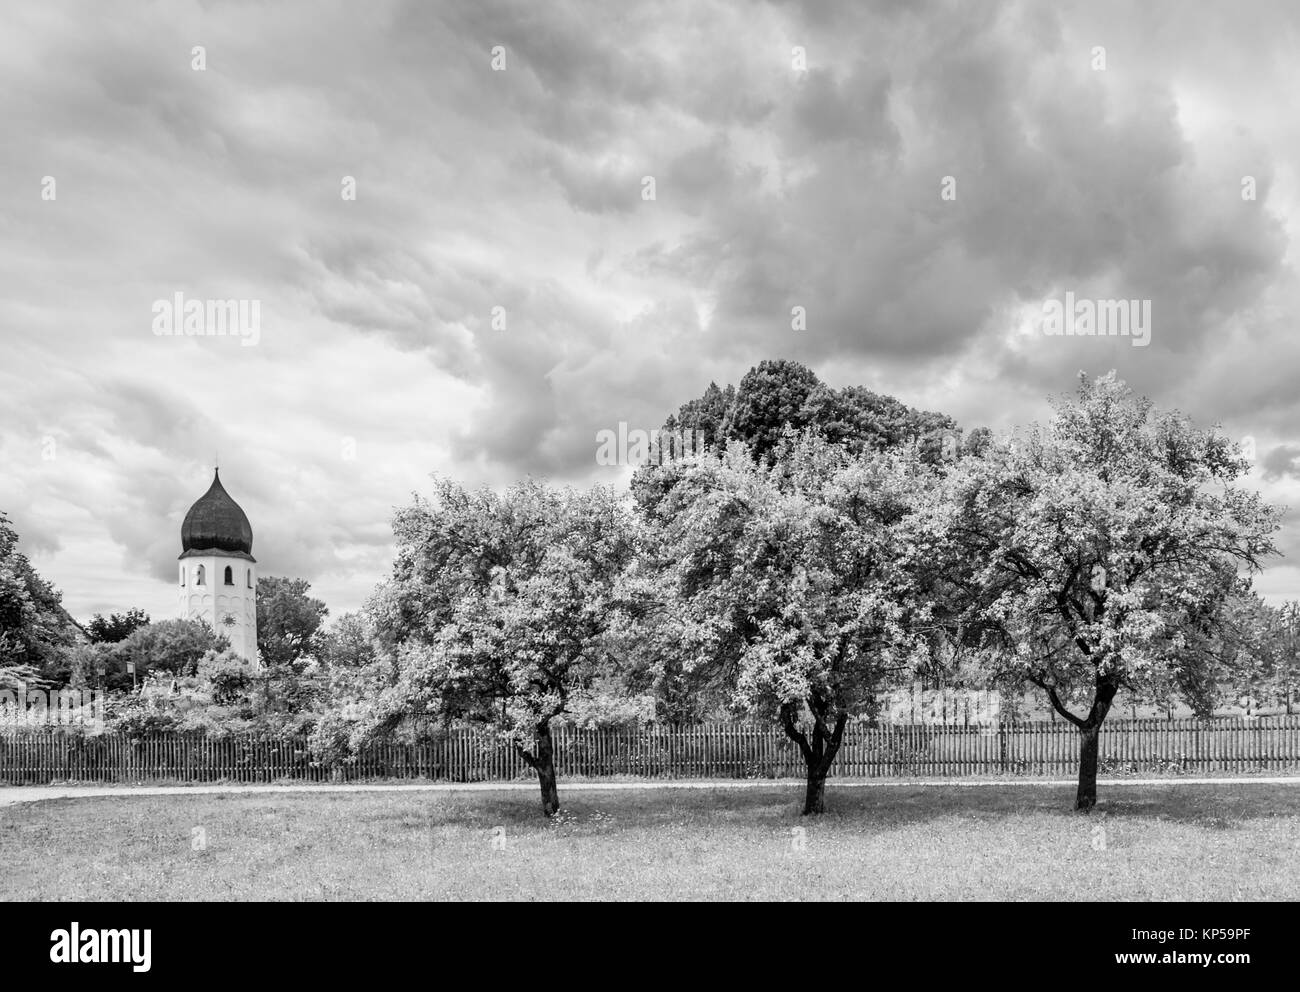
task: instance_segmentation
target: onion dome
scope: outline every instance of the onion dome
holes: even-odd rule
[[[183,552],[181,558],[215,553],[252,560],[251,549],[253,536],[251,526],[245,513],[223,488],[218,472],[214,470],[214,478],[208,491],[194,503],[185,516],[181,530]]]

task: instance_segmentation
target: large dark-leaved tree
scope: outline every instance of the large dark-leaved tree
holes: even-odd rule
[[[15,688],[32,681],[40,680],[44,673],[59,666],[62,654],[78,640],[78,629],[61,605],[61,594],[39,575],[18,548],[18,535],[4,514],[0,512],[0,688]]]
[[[216,632],[203,620],[169,619],[147,624],[137,628],[118,643],[100,646],[101,656],[109,670],[109,688],[131,686],[132,680],[125,673],[127,662],[135,663],[137,681],[147,673],[168,674],[178,676],[194,675],[199,661],[209,652],[223,652],[230,647],[227,636]]]
[[[123,640],[137,629],[150,623],[150,616],[140,608],[132,608],[123,613],[112,613],[108,618],[97,612],[86,626],[86,631],[92,643],[114,644]]]
[[[807,408],[807,400],[821,385],[817,375],[800,363],[788,360],[765,360],[743,376],[722,427],[727,438],[745,440],[755,458],[764,459],[773,454],[787,426],[796,432],[808,424],[810,413]]]
[[[262,663],[270,668],[294,665],[306,656],[316,635],[328,613],[325,603],[309,595],[310,585],[305,579],[274,576],[265,576],[258,579],[256,593],[258,648]]]
[[[693,447],[717,446],[726,443],[723,429],[735,400],[736,387],[729,385],[724,389],[711,382],[701,397],[688,401],[664,423],[664,431],[671,436],[679,433],[691,439]]]
[[[670,436],[689,431],[696,447],[725,448],[728,441],[743,441],[757,460],[770,460],[785,430],[809,430],[855,454],[898,450],[915,444],[923,461],[930,462],[953,458],[963,443],[956,422],[946,415],[915,409],[889,395],[878,394],[859,385],[836,389],[822,382],[813,371],[795,360],[764,360],[744,374],[738,387],[721,388],[711,382],[701,397],[689,401],[668,418],[663,428]]]

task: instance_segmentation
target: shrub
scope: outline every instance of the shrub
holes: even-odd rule
[[[231,650],[220,651],[209,651],[202,656],[197,665],[197,677],[210,691],[212,702],[220,706],[227,706],[245,699],[255,677],[255,672],[249,664]]]

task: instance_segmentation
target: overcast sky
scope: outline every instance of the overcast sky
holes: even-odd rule
[[[0,498],[33,561],[79,618],[140,606],[158,618],[173,616],[180,519],[209,483],[215,451],[227,489],[251,517],[260,573],[306,577],[335,614],[358,607],[389,568],[391,512],[438,474],[501,486],[529,473],[576,484],[625,479],[625,470],[595,465],[597,430],[651,426],[713,381],[734,382],[762,358],[798,358],[832,385],[860,384],[995,430],[1045,417],[1047,396],[1072,391],[1076,372],[1115,369],[1142,393],[1256,443],[1255,483],[1275,502],[1300,505],[1300,343],[1295,245],[1300,153],[1300,7],[1292,3],[760,3],[699,0],[677,3],[44,3],[11,6],[0,39]],[[1152,339],[1044,337],[1043,301],[1065,295],[1152,300]],[[260,300],[260,338],[156,336],[153,303],[185,298]],[[1256,582],[1271,599],[1300,596],[1300,520],[1291,519],[1279,542],[1288,555]],[[793,306],[806,307],[807,329],[791,330]]]

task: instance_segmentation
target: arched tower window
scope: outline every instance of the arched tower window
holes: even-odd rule
[[[233,578],[232,566],[226,566],[224,570],[224,584],[230,586],[234,585]]]
[[[183,587],[186,585],[186,570],[184,565],[181,565],[179,570],[180,574],[180,586]]]
[[[198,565],[196,572],[196,585],[205,585],[205,567],[202,565]]]
[[[251,568],[246,569],[247,588],[252,589],[253,585],[251,573]]]

